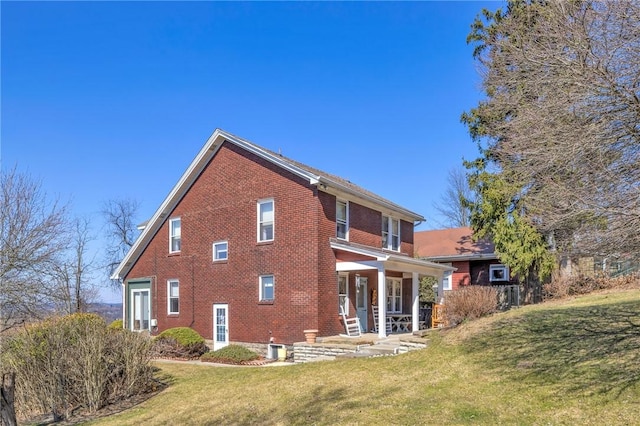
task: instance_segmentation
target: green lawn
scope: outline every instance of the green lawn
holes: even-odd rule
[[[320,362],[287,367],[227,368],[204,365],[158,364],[172,384],[157,396],[129,410],[92,423],[117,425],[160,424],[262,424],[266,425],[315,424],[497,424],[538,425],[637,424],[640,418],[640,292],[636,290],[587,296],[573,300],[526,307],[466,324],[453,330],[430,333],[431,344],[427,349],[393,357]]]

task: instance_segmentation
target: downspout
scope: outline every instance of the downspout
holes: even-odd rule
[[[191,270],[192,292],[192,318],[191,323],[189,326],[190,328],[194,325],[195,321],[195,286],[194,267],[194,255],[190,256],[191,262]]]

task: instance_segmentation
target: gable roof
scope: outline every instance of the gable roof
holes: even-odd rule
[[[473,230],[468,227],[461,227],[459,228],[451,228],[439,230],[419,231],[414,233],[414,249],[417,256],[436,261],[456,261],[486,259],[496,259],[495,248],[493,244],[488,240],[481,240],[474,242],[472,238]]]
[[[168,216],[191,187],[201,173],[213,158],[224,142],[231,143],[308,181],[310,185],[316,185],[319,190],[347,198],[365,206],[379,210],[411,222],[418,222],[425,221],[424,217],[360,187],[347,180],[308,166],[280,155],[220,129],[216,129],[149,221],[143,228],[141,233],[127,254],[112,274],[111,279],[121,279],[125,277]]]

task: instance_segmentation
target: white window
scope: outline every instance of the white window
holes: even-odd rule
[[[349,223],[348,218],[348,208],[349,206],[347,201],[336,200],[336,223],[337,231],[336,236],[341,239],[348,240]]]
[[[342,274],[342,273],[338,275],[338,286],[339,308],[338,313],[344,312],[345,316],[349,314],[348,284],[348,274]]]
[[[213,243],[213,261],[223,261],[228,259],[228,242],[226,241],[221,241]]]
[[[402,313],[402,280],[399,278],[386,278],[386,292],[387,312],[392,313]]]
[[[274,275],[265,275],[259,277],[259,301],[274,301]]]
[[[181,248],[181,218],[174,218],[169,220],[169,252],[172,253],[180,252]]]
[[[274,202],[272,198],[267,200],[262,200],[257,202],[258,228],[258,242],[272,241],[274,238]]]
[[[443,290],[452,290],[452,272],[450,271],[445,271],[443,277]]]
[[[500,264],[495,264],[490,266],[489,273],[489,278],[491,282],[496,281],[509,281],[509,270],[508,266]]]
[[[388,216],[382,215],[382,248],[390,250],[399,251],[400,247],[400,223],[399,219],[395,219]]]
[[[167,289],[168,299],[168,314],[179,314],[179,280],[169,280],[167,283],[168,291]]]

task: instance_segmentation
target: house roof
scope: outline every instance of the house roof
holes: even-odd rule
[[[215,155],[224,142],[231,143],[306,180],[312,185],[317,186],[319,190],[349,199],[368,207],[372,207],[385,213],[413,222],[425,221],[424,217],[360,187],[347,180],[308,166],[261,147],[241,138],[220,129],[216,129],[149,221],[145,223],[141,233],[130,250],[112,274],[111,279],[123,279],[128,273],[167,217],[191,187],[201,173]]]
[[[414,233],[414,247],[415,253],[418,257],[440,262],[447,261],[458,261],[482,259],[496,259],[495,248],[493,244],[487,240],[483,240],[473,241],[472,236],[473,233],[470,227],[461,227],[459,228],[451,228],[438,230],[420,231]]]

